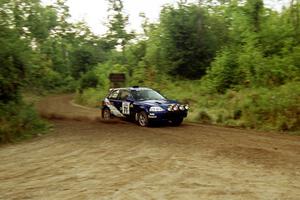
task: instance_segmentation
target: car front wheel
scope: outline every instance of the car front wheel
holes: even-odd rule
[[[143,127],[145,127],[149,126],[149,120],[146,112],[142,111],[143,112],[138,113],[137,120],[138,124]]]

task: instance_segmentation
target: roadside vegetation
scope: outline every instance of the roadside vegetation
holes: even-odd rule
[[[123,0],[109,0],[108,32],[101,36],[95,35],[84,22],[70,23],[69,9],[65,0],[57,0],[53,5],[45,6],[38,0],[0,0],[0,141],[4,142],[36,134],[47,127],[38,117],[33,107],[25,103],[22,94],[27,91],[43,94],[50,92],[77,92],[76,101],[84,105],[97,106],[109,89],[108,75],[113,72],[122,72],[126,74],[126,86],[137,85],[151,87],[158,90],[170,98],[181,100],[191,105],[190,120],[204,123],[219,124],[248,128],[287,131],[300,131],[300,4],[299,0],[293,0],[279,12],[266,7],[262,0],[232,1],[201,1],[197,4],[190,4],[180,1],[175,5],[165,5],[161,11],[158,23],[150,23],[145,15],[141,13],[143,33],[127,32],[128,17],[124,12]]]
[[[124,72],[127,76],[127,86],[138,85],[151,87],[161,92],[169,98],[176,99],[191,104],[191,111],[188,118],[191,121],[206,123],[257,129],[284,131],[297,131],[300,127],[300,65],[299,61],[300,49],[299,1],[294,1],[280,12],[266,8],[261,0],[253,1],[223,1],[217,6],[204,1],[200,4],[191,4],[179,3],[175,6],[166,5],[161,11],[160,20],[157,24],[149,24],[145,15],[143,25],[144,31],[142,40],[134,41],[131,45],[114,44],[121,46],[122,51],[113,53],[107,61],[97,65],[92,72],[98,77],[98,83],[96,87],[90,87],[77,94],[76,102],[90,106],[99,106],[99,102],[106,94],[109,87],[108,74],[112,72]],[[127,17],[121,10],[117,10],[118,16]],[[116,34],[121,41],[126,40],[121,34]],[[118,27],[124,27],[126,22]]]

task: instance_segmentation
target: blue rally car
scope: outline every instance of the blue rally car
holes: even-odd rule
[[[117,117],[126,118],[136,121],[139,125],[145,127],[150,125],[156,122],[168,122],[175,126],[179,126],[187,115],[189,106],[184,104],[181,104],[174,100],[169,100],[167,99],[157,92],[151,89],[143,87],[134,86],[129,88],[119,88],[111,89],[107,97],[103,100],[102,105],[102,118],[105,120],[110,120],[113,116]]]

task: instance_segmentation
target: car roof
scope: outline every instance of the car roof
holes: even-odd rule
[[[133,91],[146,90],[153,90],[151,88],[143,87],[125,87],[123,88],[112,88],[110,89],[111,91],[116,90],[129,90]]]

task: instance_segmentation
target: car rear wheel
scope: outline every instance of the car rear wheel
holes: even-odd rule
[[[179,118],[171,120],[171,125],[174,126],[180,126],[183,120],[183,118]]]
[[[110,120],[112,117],[110,110],[108,108],[104,108],[102,111],[102,119],[106,120]]]
[[[140,126],[145,127],[149,126],[149,120],[146,112],[143,111],[139,113],[137,119],[137,121]]]

